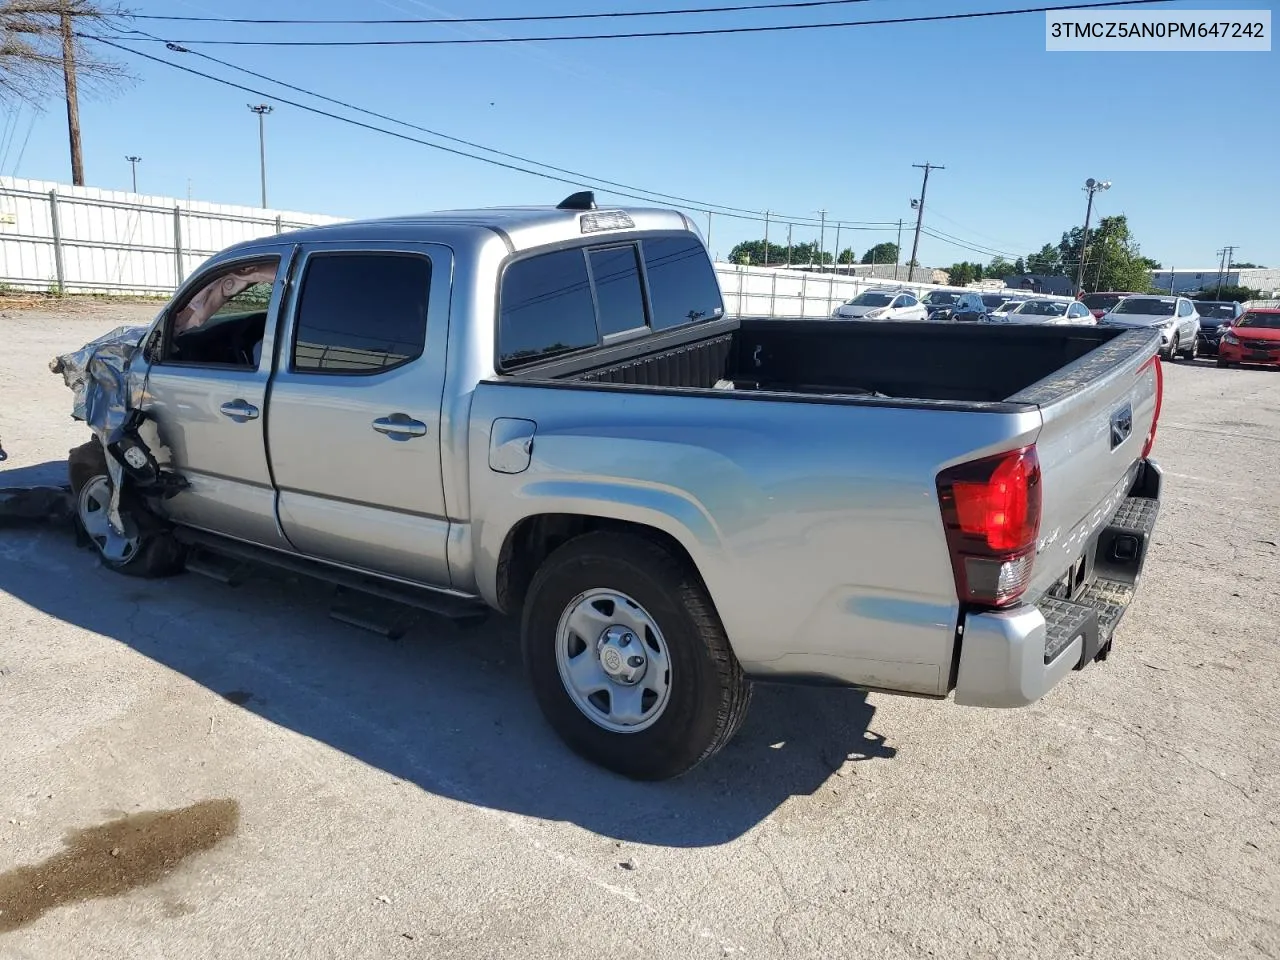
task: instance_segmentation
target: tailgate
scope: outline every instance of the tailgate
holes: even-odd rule
[[[1093,535],[1107,523],[1128,492],[1136,476],[1150,430],[1157,415],[1159,336],[1154,331],[1134,330],[1125,333],[1009,399],[1040,405],[1044,425],[1035,443],[1042,470],[1042,518],[1034,572],[1026,597],[1031,601],[1043,595],[1081,556]]]

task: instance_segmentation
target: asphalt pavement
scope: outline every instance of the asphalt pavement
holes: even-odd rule
[[[425,618],[399,643],[330,620],[325,589],[283,577],[232,587],[195,575],[148,582],[109,573],[61,527],[0,528],[0,958],[442,958],[953,957],[1242,958],[1280,955],[1280,589],[1280,371],[1218,369],[1204,362],[1169,364],[1156,455],[1166,470],[1167,492],[1142,588],[1119,631],[1111,660],[1071,676],[1038,705],[997,712],[854,691],[760,687],[742,733],[716,758],[677,782],[634,784],[577,760],[546,727],[524,682],[512,627],[501,621],[468,630]],[[106,302],[0,313],[0,434],[9,453],[0,486],[62,479],[66,452],[88,436],[69,416],[71,395],[46,362],[123,322],[145,322],[157,307]]]

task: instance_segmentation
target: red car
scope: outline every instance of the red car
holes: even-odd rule
[[[1096,320],[1099,320],[1123,298],[1134,294],[1130,292],[1112,292],[1097,292],[1083,295],[1078,298],[1090,311]]]
[[[1280,308],[1251,309],[1235,320],[1220,339],[1217,363],[1218,367],[1226,367],[1241,363],[1280,366]]]

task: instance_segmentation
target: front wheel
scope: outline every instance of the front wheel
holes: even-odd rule
[[[1167,351],[1166,359],[1171,362],[1177,359],[1179,352],[1179,335],[1174,333]]]
[[[595,763],[635,780],[660,780],[680,776],[717,752],[735,734],[747,712],[751,689],[703,584],[687,562],[656,542],[637,535],[602,531],[583,535],[560,547],[545,561],[534,578],[524,606],[522,640],[525,661],[538,703],[551,725],[575,752]]]
[[[183,569],[185,556],[183,548],[144,507],[126,491],[122,498],[120,510],[124,530],[116,530],[107,519],[114,486],[108,472],[105,452],[97,439],[71,450],[69,457],[69,475],[76,506],[76,518],[80,527],[107,567],[123,574],[145,578],[158,578],[179,573]]]
[[[1228,361],[1224,359],[1219,358],[1216,362],[1217,368],[1229,368],[1232,364]]]
[[[1186,360],[1193,361],[1199,356],[1199,337],[1193,337],[1190,344],[1187,348],[1184,355]]]

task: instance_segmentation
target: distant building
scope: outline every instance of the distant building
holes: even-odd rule
[[[1022,274],[1003,277],[1003,282],[1006,288],[1033,292],[1039,294],[1055,296],[1074,296],[1076,292],[1076,286],[1072,279],[1066,276]]]
[[[1220,281],[1219,267],[1151,271],[1152,288],[1166,293],[1183,294],[1211,291],[1221,282],[1223,286],[1241,286],[1261,290],[1266,298],[1274,297],[1280,289],[1280,269],[1264,268],[1233,269],[1221,275]]]

